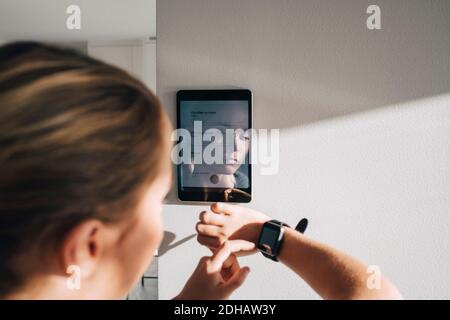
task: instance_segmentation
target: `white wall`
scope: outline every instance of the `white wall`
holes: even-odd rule
[[[158,58],[158,92],[171,116],[175,114],[175,91],[181,88],[241,87],[253,89],[255,124],[258,128],[281,128],[281,168],[276,176],[254,176],[254,200],[250,205],[291,224],[306,216],[312,220],[307,235],[342,249],[370,264],[379,265],[383,273],[394,281],[406,298],[450,298],[450,231],[450,2],[443,0],[352,1],[282,0],[163,0],[157,2]],[[249,279],[233,297],[241,299],[314,299],[318,296],[286,268],[256,255],[241,261],[252,268]],[[180,290],[201,256],[209,253],[192,239],[160,256],[160,298],[171,298]],[[166,205],[164,216],[167,230],[176,234],[175,242],[194,233],[194,225],[203,206]],[[382,12],[382,31],[368,31],[365,26],[367,6],[373,3],[380,5]]]
[[[87,49],[89,55],[107,62],[119,67],[129,72],[133,75],[140,79],[154,92],[156,91],[156,40],[131,41],[92,41],[88,42]]]
[[[156,0],[143,0],[121,1],[99,0],[0,0],[0,38],[8,41],[21,40],[52,41],[64,42],[71,41],[123,40],[132,39],[146,39],[156,36]],[[69,5],[78,5],[81,10],[81,30],[67,30],[66,21],[69,16],[66,12]]]

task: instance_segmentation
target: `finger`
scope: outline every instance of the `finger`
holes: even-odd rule
[[[230,248],[227,241],[212,255],[210,262],[210,268],[211,268],[210,272],[218,272],[222,269],[223,263],[227,260],[231,253]]]
[[[243,267],[237,272],[226,282],[222,284],[221,289],[224,290],[225,295],[229,295],[234,291],[240,287],[245,281],[250,271],[251,270],[247,267]]]
[[[244,240],[230,240],[227,242],[231,242],[231,245],[239,245],[240,249],[241,250],[233,252],[233,255],[237,257],[242,257],[255,254],[258,250],[253,242],[251,242]]]
[[[224,200],[225,202],[229,202],[230,201],[229,197],[230,193],[229,189],[227,190],[225,190],[224,193]]]
[[[221,202],[216,202],[218,203],[213,203],[211,206],[211,210],[216,213],[223,213],[229,215],[231,215],[239,213],[241,211],[241,207],[234,205]]]
[[[206,214],[207,211],[201,211],[199,215],[199,220],[202,221],[202,217],[205,213]]]
[[[222,243],[220,238],[218,237],[210,237],[205,235],[199,234],[197,236],[197,241],[201,244],[211,249],[216,249],[220,247],[223,243]]]
[[[224,262],[222,268],[228,269],[233,267],[237,265],[239,269],[239,267],[238,262],[236,256],[233,254],[231,254]]]
[[[252,242],[244,240],[239,240],[241,239],[237,240],[228,240],[227,242],[232,253],[237,253],[251,251],[255,249],[255,244]]]
[[[235,255],[231,254],[229,258],[224,262],[221,272],[222,277],[224,281],[228,281],[234,274],[240,270],[240,266],[238,261]]]
[[[225,216],[221,214],[216,213],[209,211],[204,211],[200,213],[199,219],[201,223],[210,225],[223,226],[225,222]]]
[[[253,250],[256,246],[252,243],[244,240],[231,240],[225,242],[220,249],[217,250],[211,259],[211,266],[212,272],[216,272],[220,271],[226,259],[233,253],[241,251],[249,251]]]
[[[196,231],[200,234],[212,237],[217,237],[222,235],[222,228],[217,226],[211,225],[203,224],[199,222],[199,223],[196,224]]]
[[[225,195],[225,202],[227,202],[232,200],[235,198],[239,198],[250,199],[251,197],[251,195],[239,189],[228,189],[224,191]]]
[[[235,253],[236,257],[243,257],[247,256],[252,255],[258,252],[258,250],[255,245],[255,248],[252,250],[246,251],[242,251]]]

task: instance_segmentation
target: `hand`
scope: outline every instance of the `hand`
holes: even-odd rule
[[[228,202],[233,200],[237,200],[237,202],[241,201],[242,202],[246,202],[250,201],[251,197],[251,195],[239,189],[233,188],[231,188],[224,191],[224,196],[225,202]]]
[[[204,211],[200,213],[199,221],[196,226],[198,234],[197,238],[200,243],[212,249],[220,247],[225,241],[239,239],[248,241],[256,245],[263,223],[271,219],[267,215],[255,210],[225,203],[215,203],[211,205],[211,211]]]
[[[181,292],[175,299],[186,300],[215,300],[228,298],[236,289],[240,287],[245,280],[250,270],[248,267],[241,268],[234,253],[241,251],[248,251],[254,249],[254,245],[246,241],[235,240],[226,242],[210,257],[204,257],[200,259],[199,264]]]

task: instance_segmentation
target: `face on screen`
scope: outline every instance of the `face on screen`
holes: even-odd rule
[[[249,188],[248,167],[248,158],[250,143],[250,135],[248,130],[249,116],[248,101],[181,101],[180,126],[191,133],[191,153],[192,163],[182,165],[181,175],[182,187],[239,188]],[[201,136],[200,148],[195,146],[200,140],[195,138],[196,134]],[[203,162],[193,161],[201,157]]]

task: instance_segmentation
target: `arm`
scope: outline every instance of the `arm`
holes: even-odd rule
[[[292,229],[286,228],[284,242],[279,255],[279,260],[295,272],[307,282],[319,295],[325,299],[396,299],[401,297],[398,291],[390,282],[381,277],[381,285],[379,289],[370,289],[367,285],[367,280],[369,275],[367,266],[353,258],[333,248],[310,239]]]
[[[381,286],[377,289],[369,289],[367,282],[369,275],[367,266],[353,258],[335,249],[308,238],[292,229],[286,228],[283,244],[278,258],[280,262],[284,264],[295,272],[309,284],[322,298],[329,299],[397,299],[402,297],[395,287],[386,278],[381,278]],[[271,219],[265,215],[254,210],[227,204],[219,203],[211,205],[211,211],[201,213],[199,223],[197,227],[199,242],[213,248],[228,239],[242,239],[256,244],[260,230],[264,222]]]

